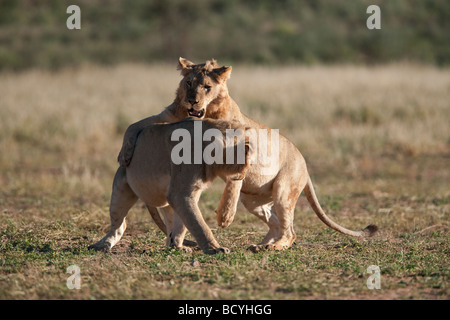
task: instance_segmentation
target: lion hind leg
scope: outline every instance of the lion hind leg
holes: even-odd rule
[[[249,247],[250,250],[255,252],[262,249],[277,250],[285,250],[292,246],[296,238],[293,226],[294,212],[295,206],[301,191],[301,189],[294,186],[290,183],[284,183],[284,185],[280,179],[274,182],[272,194],[273,202],[270,207],[267,205],[260,206],[255,208],[252,213],[258,214],[262,220],[266,220],[266,222],[269,226],[269,231],[265,238],[257,245]]]
[[[110,251],[113,246],[120,240],[124,233],[126,228],[126,216],[130,208],[137,202],[138,198],[129,186],[126,180],[126,175],[125,168],[120,167],[116,173],[113,185],[113,188],[110,205],[110,215],[111,225],[110,230],[106,235],[106,236],[96,243],[90,246],[88,248],[100,251]]]
[[[279,221],[280,233],[280,237],[274,242],[268,246],[268,249],[279,250],[284,250],[290,248],[294,242],[296,238],[293,225],[295,206],[302,189],[290,184],[289,187],[283,185],[280,180],[275,183],[273,191],[274,203],[274,208]]]
[[[261,242],[252,245],[247,248],[254,252],[258,251],[262,249],[266,249],[269,245],[280,239],[281,234],[280,223],[277,216],[272,202],[267,203],[267,197],[261,197],[257,195],[252,195],[242,194],[241,200],[246,209],[251,213],[260,219],[267,224],[269,228],[268,232]]]

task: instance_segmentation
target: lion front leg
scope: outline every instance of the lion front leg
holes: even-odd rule
[[[176,213],[192,235],[193,235],[198,245],[203,252],[207,254],[226,253],[230,252],[228,248],[221,247],[213,235],[210,229],[204,220],[199,208],[197,204],[201,191],[193,192],[184,192],[180,190],[175,190],[171,188],[169,191],[167,198]]]
[[[225,228],[229,226],[233,222],[236,212],[243,180],[236,180],[228,179],[218,207],[216,213],[217,222],[220,227]]]
[[[167,231],[166,246],[171,247],[175,247],[179,249],[187,252],[191,252],[193,247],[198,247],[196,242],[184,239],[187,231],[186,227],[177,214],[176,214],[171,206],[160,208],[160,210],[163,215],[166,222]]]

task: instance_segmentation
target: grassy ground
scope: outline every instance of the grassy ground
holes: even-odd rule
[[[223,186],[219,180],[201,196],[202,212],[220,243],[232,249],[229,255],[207,256],[198,251],[189,254],[164,247],[164,239],[140,202],[130,211],[126,235],[110,254],[87,251],[87,246],[102,237],[108,229],[110,188],[123,133],[129,123],[158,112],[172,101],[180,77],[173,66],[122,65],[114,68],[86,67],[54,73],[31,71],[18,74],[0,73],[0,299],[7,299],[320,299],[449,299],[449,229],[450,193],[449,183],[450,135],[450,71],[430,67],[407,65],[393,65],[368,68],[355,66],[263,68],[235,66],[229,84],[231,94],[246,114],[280,131],[294,142],[305,156],[322,206],[332,218],[345,227],[357,229],[375,222],[380,228],[379,235],[369,240],[357,240],[335,233],[320,222],[302,196],[297,204],[295,224],[298,242],[288,251],[251,253],[244,248],[261,240],[267,228],[240,206],[235,221],[228,229],[217,229],[214,214]],[[68,290],[66,269],[72,265],[79,266],[81,273],[81,289]],[[369,265],[379,265],[381,290],[369,290],[366,285]]]

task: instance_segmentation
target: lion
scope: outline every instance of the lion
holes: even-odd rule
[[[243,180],[237,181],[218,174],[226,183],[225,189],[216,212],[218,225],[225,228],[232,222],[236,211],[236,201],[238,197],[246,209],[267,224],[269,228],[266,236],[258,244],[252,245],[248,248],[254,252],[264,249],[284,250],[291,247],[296,237],[293,226],[294,210],[297,200],[303,190],[311,207],[321,221],[331,228],[341,233],[356,237],[370,237],[378,230],[377,226],[371,224],[361,231],[354,231],[343,227],[331,220],[322,209],[318,200],[303,156],[293,143],[280,134],[278,142],[279,152],[275,170],[270,174],[261,174],[262,165],[258,163],[250,165]],[[140,131],[150,124],[160,122],[164,123],[177,121],[187,116],[191,116],[200,119],[210,118],[238,122],[245,127],[260,130],[267,130],[271,135],[273,130],[254,120],[244,115],[234,100],[230,97],[227,85],[232,70],[231,66],[219,66],[215,60],[207,61],[201,64],[196,64],[184,58],[180,58],[178,67],[183,77],[179,84],[174,102],[158,115],[144,119],[130,126],[125,133],[123,145],[118,157],[118,161],[122,167],[127,167],[132,160],[135,142]],[[155,208],[149,208],[153,217],[162,230],[170,237],[177,237],[178,243],[182,237],[174,233],[171,218],[173,214],[173,210],[162,209],[162,213],[168,223],[162,226],[161,220]]]
[[[133,157],[127,167],[119,167],[114,178],[110,207],[111,229],[103,239],[88,247],[96,250],[109,251],[121,238],[126,228],[126,216],[130,208],[140,199],[149,207],[171,207],[178,213],[174,217],[172,235],[168,240],[167,246],[176,246],[183,248],[183,239],[187,228],[191,233],[204,253],[213,254],[220,252],[228,253],[229,249],[219,245],[208,226],[203,219],[198,203],[201,194],[217,176],[226,177],[232,180],[240,181],[245,177],[252,151],[252,144],[242,136],[238,134],[237,142],[233,141],[227,144],[225,137],[226,130],[231,129],[235,130],[242,129],[238,123],[212,119],[198,120],[191,117],[172,124],[156,124],[150,125],[141,130],[137,138]],[[228,148],[236,148],[235,156],[231,162],[221,161],[218,151],[219,161],[197,162],[191,161],[190,151],[187,161],[174,161],[176,141],[175,134],[178,130],[189,135],[188,145],[194,150],[196,142],[190,138],[199,133],[202,135],[210,129],[216,130],[219,134],[215,136],[214,142],[219,144],[218,148],[225,149],[223,159]],[[245,158],[240,164],[237,160],[237,148],[243,147]],[[201,142],[201,151],[205,151],[211,143]]]

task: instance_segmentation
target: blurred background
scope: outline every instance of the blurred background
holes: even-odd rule
[[[317,0],[189,0],[135,0],[131,1],[51,0],[1,0],[0,5],[0,69],[18,70],[33,67],[54,69],[69,65],[77,65],[86,61],[103,64],[112,64],[127,61],[141,62],[168,61],[172,62],[182,55],[200,61],[214,57],[229,63],[243,62],[260,64],[313,63],[381,63],[406,60],[445,66],[450,62],[450,2],[445,0],[396,0],[390,1],[368,0],[337,0],[333,1]],[[372,4],[381,6],[382,30],[370,30],[366,28],[367,7]],[[76,3],[81,9],[81,30],[69,30],[65,27],[67,18],[66,7]]]

